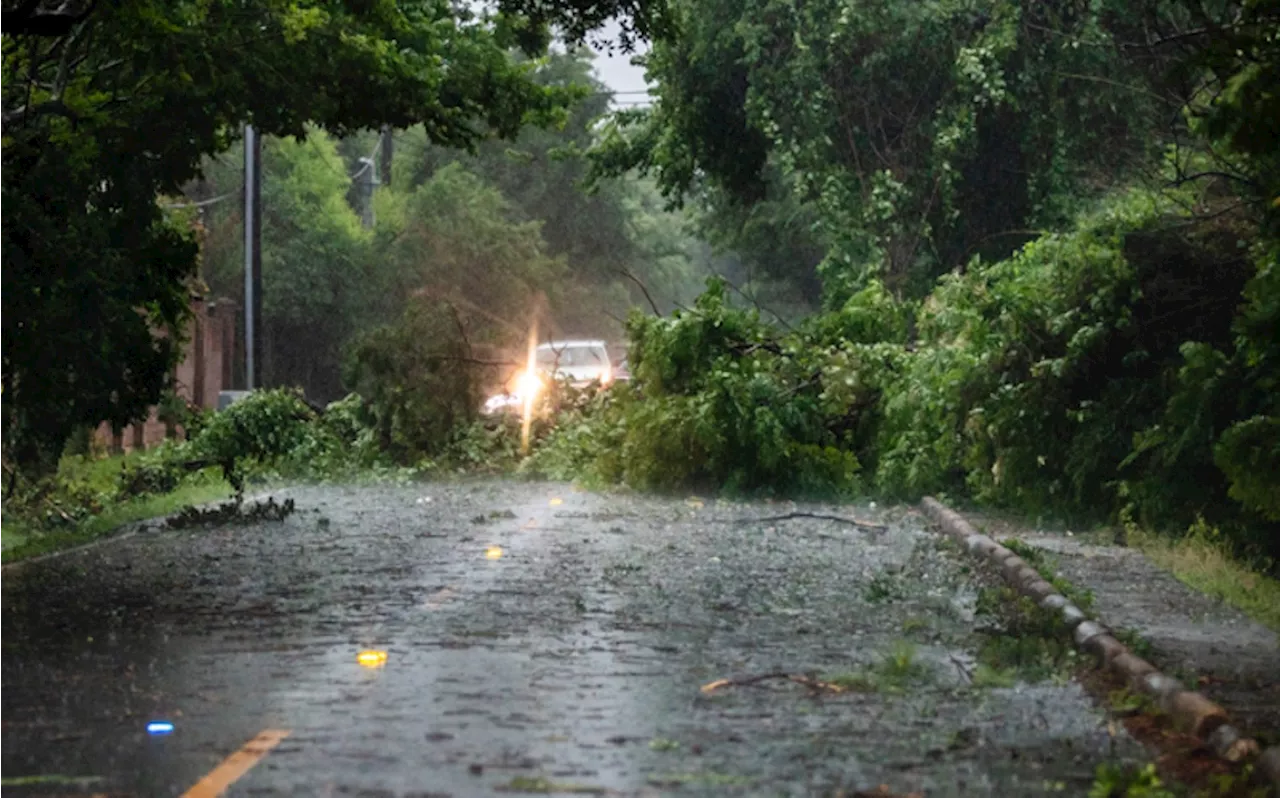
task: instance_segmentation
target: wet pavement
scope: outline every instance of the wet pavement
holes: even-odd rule
[[[300,510],[285,521],[180,531],[150,531],[66,556],[4,569],[2,772],[11,795],[182,795],[211,773],[214,781],[244,769],[227,795],[471,796],[536,792],[651,795],[850,795],[884,784],[900,795],[1084,795],[1099,762],[1143,756],[1073,682],[989,689],[972,686],[976,585],[965,558],[951,551],[915,511],[590,494],[561,484],[498,481],[289,489]],[[831,679],[854,672],[857,689],[831,694],[782,678],[701,691],[712,680],[777,672]],[[279,745],[225,761],[253,737],[274,729]],[[365,649],[387,652],[381,667],[364,667],[356,658]],[[148,736],[145,724],[160,719],[175,723],[172,735]]]

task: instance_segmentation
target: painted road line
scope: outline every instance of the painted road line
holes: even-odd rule
[[[215,798],[221,795],[236,781],[255,765],[272,749],[290,734],[290,730],[280,730],[266,729],[249,741],[238,751],[229,756],[217,767],[181,796],[181,798]]]

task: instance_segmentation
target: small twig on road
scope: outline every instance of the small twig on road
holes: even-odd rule
[[[969,671],[961,661],[957,659],[955,655],[950,655],[949,660],[956,666],[960,673],[967,683],[972,683],[972,676]]]
[[[781,515],[759,518],[729,519],[723,522],[728,523],[764,523],[800,519],[810,519],[834,521],[872,530],[881,531],[887,530],[888,526],[858,519],[841,516],[797,511]]]
[[[702,686],[699,690],[705,694],[709,694],[723,687],[732,686],[751,686],[768,680],[783,679],[807,686],[813,689],[839,693],[846,689],[836,684],[822,681],[802,674],[795,674],[784,672],[772,672],[764,674],[719,679]]]
[[[835,793],[835,798],[924,798],[923,793],[917,792],[902,794],[892,792],[888,785],[881,784],[874,790],[859,790],[847,795],[843,790]]]

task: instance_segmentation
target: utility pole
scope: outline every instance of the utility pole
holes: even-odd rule
[[[261,253],[261,140],[251,125],[246,125],[244,142],[245,150],[245,176],[244,180],[245,198],[244,228],[245,234],[245,350],[246,356],[245,389],[251,391],[258,387],[261,381],[258,371],[262,362],[262,341],[259,334],[260,330],[262,300]]]
[[[362,166],[356,176],[357,184],[359,188],[361,221],[364,228],[371,229],[375,226],[376,221],[373,205],[373,197],[375,189],[379,182],[378,172],[373,158],[362,158],[358,161]]]
[[[394,145],[393,136],[393,131],[389,125],[384,125],[381,130],[381,154],[380,161],[381,181],[382,185],[390,186],[392,182],[392,161]]]

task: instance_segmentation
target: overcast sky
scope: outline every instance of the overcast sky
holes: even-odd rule
[[[599,79],[607,86],[620,95],[615,97],[615,105],[632,105],[644,101],[644,95],[633,93],[644,91],[647,87],[643,69],[630,63],[630,59],[636,55],[617,52],[611,57],[604,52],[597,50],[597,58],[593,63]],[[616,37],[617,29],[616,23],[606,28],[604,32],[608,38]],[[642,46],[641,51],[648,49]]]

